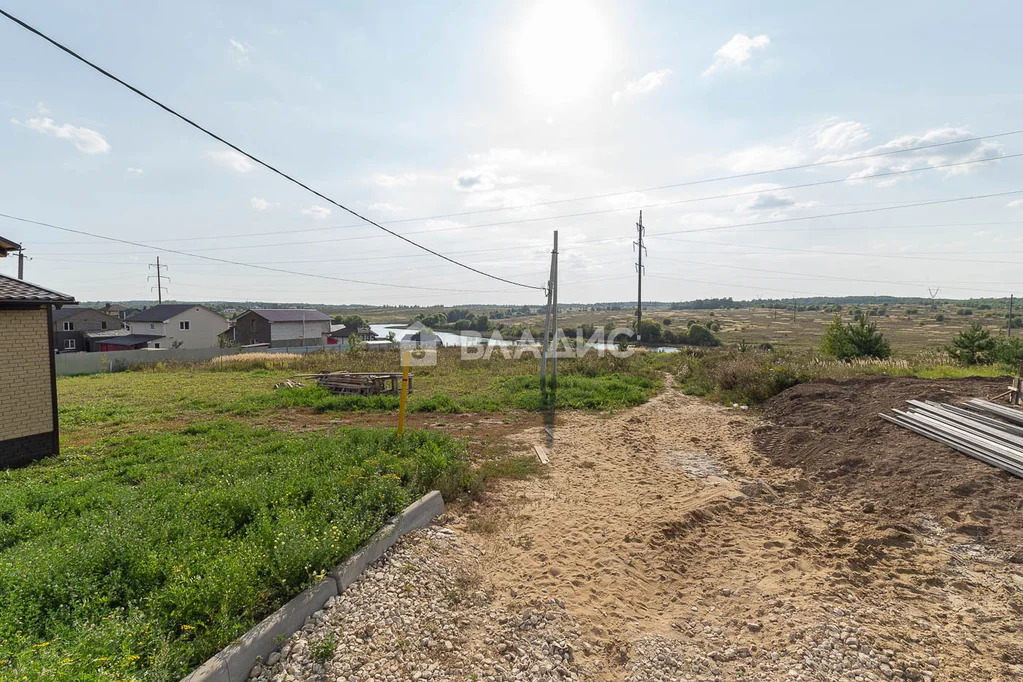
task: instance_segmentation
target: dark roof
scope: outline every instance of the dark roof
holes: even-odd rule
[[[74,297],[47,289],[30,283],[0,274],[0,303],[42,303],[55,304],[76,303]]]
[[[354,333],[359,334],[368,334],[373,338],[377,338],[377,334],[373,332],[369,326],[356,327],[349,325],[343,325],[338,328],[332,330],[330,336],[337,338],[346,338]]]
[[[1,236],[0,237],[0,257],[6,256],[8,252],[20,250],[22,247],[18,244]]]
[[[101,309],[86,307],[75,305],[67,305],[62,308],[54,311],[53,316],[54,321],[58,321],[66,318],[83,311],[93,311],[101,314],[105,317],[120,324],[120,319],[112,315],[107,314]]]
[[[131,322],[164,322],[184,312],[196,307],[203,307],[196,304],[160,304],[149,308],[129,317],[126,321]]]
[[[93,339],[103,344],[118,346],[132,346],[158,339],[164,338],[158,335],[128,334],[126,335],[118,335]]]
[[[251,309],[246,312],[251,312],[263,318],[272,323],[277,322],[301,322],[330,321],[332,318],[314,309]]]

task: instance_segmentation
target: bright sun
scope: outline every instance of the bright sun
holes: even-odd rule
[[[511,49],[514,68],[528,95],[554,105],[566,103],[588,94],[593,90],[609,61],[609,37],[605,18],[601,13],[599,4],[582,0],[547,0],[539,2],[528,11],[522,23],[514,33]]]

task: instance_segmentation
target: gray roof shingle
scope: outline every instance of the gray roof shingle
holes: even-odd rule
[[[319,311],[312,309],[293,309],[250,309],[249,311],[265,319],[270,322],[306,322],[329,321],[333,319]]]
[[[127,318],[126,321],[131,322],[164,322],[195,307],[202,307],[196,304],[160,304],[139,312]]]
[[[0,275],[0,303],[42,303],[63,305],[76,302],[74,297],[3,275]]]

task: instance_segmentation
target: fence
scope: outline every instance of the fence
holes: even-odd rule
[[[278,353],[339,352],[347,350],[346,344],[282,348],[257,348],[251,349],[229,348],[208,348],[146,349],[106,352],[85,352],[56,354],[55,358],[56,374],[60,377],[121,371],[132,367],[163,362],[196,362],[209,360],[215,357],[249,352]],[[393,347],[389,344],[368,344],[369,348],[382,349]]]

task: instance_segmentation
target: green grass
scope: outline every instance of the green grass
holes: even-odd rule
[[[663,361],[668,371],[674,373],[677,382],[687,394],[709,397],[727,404],[757,405],[792,386],[817,379],[839,379],[863,376],[887,376],[938,379],[1009,376],[1015,373],[1015,368],[1000,364],[967,366],[954,364],[944,353],[923,353],[909,359],[893,359],[881,360],[865,359],[846,362],[826,359],[807,353],[777,352],[740,352],[733,350],[719,350],[690,355],[683,355]]]
[[[62,455],[23,469],[0,473],[0,676],[4,679],[178,679],[353,552],[389,517],[429,488],[439,485],[448,492],[473,479],[465,468],[462,448],[441,433],[410,432],[399,442],[391,431],[344,429],[333,435],[294,435],[222,420],[198,423],[183,429],[112,438],[65,450]],[[91,419],[97,412],[71,411],[76,418]]]

